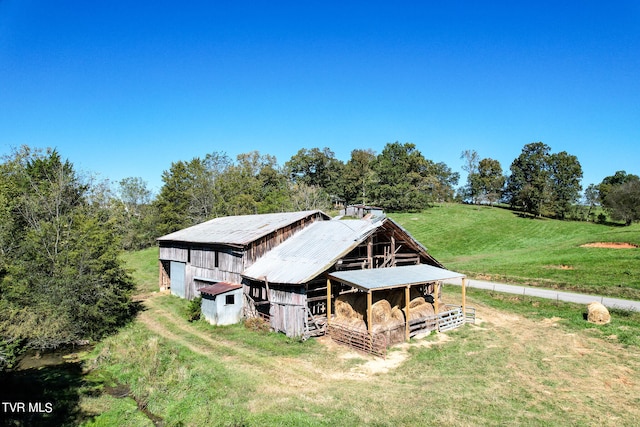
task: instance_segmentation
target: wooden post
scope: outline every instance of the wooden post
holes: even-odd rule
[[[439,330],[439,323],[437,319],[437,316],[439,312],[439,300],[438,295],[439,293],[440,283],[438,280],[436,283],[435,281],[434,292],[434,308],[436,316],[436,330]]]
[[[163,261],[159,260],[159,289],[160,291],[164,291],[163,274],[163,267],[162,262]]]
[[[373,263],[373,236],[368,237],[367,248],[367,254],[368,268],[370,269],[374,268]]]
[[[367,326],[370,337],[372,337],[372,291],[368,291],[367,294]]]
[[[405,289],[406,312],[405,327],[405,340],[409,342],[410,336],[410,329],[409,325],[410,315],[410,286],[407,286]]]
[[[328,326],[331,322],[331,292],[332,294],[331,285],[331,280],[327,274],[326,285],[327,283],[327,324]]]
[[[395,257],[396,253],[396,242],[395,237],[393,232],[392,231],[391,238],[391,245],[390,249],[391,253],[391,266],[395,267],[396,265],[396,261]]]
[[[466,277],[463,277],[462,280],[462,286],[461,284],[462,292],[462,313],[466,324]]]

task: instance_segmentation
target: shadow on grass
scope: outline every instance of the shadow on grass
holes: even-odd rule
[[[18,369],[0,372],[0,426],[76,426],[84,421],[88,421],[92,415],[81,412],[80,401],[82,396],[91,394],[97,385],[84,377],[82,361],[67,361],[64,356],[78,349],[72,346],[40,355],[36,358],[29,358],[27,353],[22,356],[24,360],[20,362]],[[146,309],[141,301],[132,301],[114,333],[134,320],[139,312]]]
[[[81,392],[84,385],[82,364],[78,362],[7,372],[0,374],[0,382],[2,386],[0,393],[0,426],[76,426],[83,418],[79,407]]]

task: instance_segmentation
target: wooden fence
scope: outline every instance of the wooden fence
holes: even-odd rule
[[[387,348],[387,340],[385,334],[375,333],[371,335],[366,331],[362,331],[346,328],[338,325],[330,324],[327,328],[327,334],[335,341],[363,352],[368,353],[381,357],[386,358]]]
[[[338,325],[330,324],[327,328],[327,333],[334,341],[351,347],[357,350],[385,358],[388,347],[393,344],[387,337],[389,335],[384,332],[370,334],[365,331],[353,330]],[[409,322],[410,338],[414,337],[420,333],[437,330],[441,332],[457,328],[467,323],[475,323],[475,308],[467,306],[464,314],[461,306],[447,305],[448,310],[439,314],[416,319]]]

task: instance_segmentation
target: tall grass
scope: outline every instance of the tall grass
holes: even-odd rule
[[[523,217],[507,209],[454,204],[444,204],[417,214],[406,213],[390,215],[429,249],[430,253],[450,269],[466,273],[474,277],[563,289],[636,299],[640,299],[640,249],[615,249],[585,248],[580,245],[595,242],[624,242],[640,245],[640,225],[636,224],[630,227]]]

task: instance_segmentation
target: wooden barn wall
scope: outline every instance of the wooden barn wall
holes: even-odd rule
[[[306,295],[304,287],[275,287],[271,286],[269,294],[271,304],[270,308],[271,326],[277,331],[284,332],[287,336],[292,337],[300,336],[304,334],[306,330]]]
[[[205,282],[196,283],[195,278],[200,278],[209,279],[213,281],[221,281],[235,283],[242,283],[242,278],[239,273],[228,272],[217,269],[209,269],[198,267],[188,264],[186,270],[186,285],[185,298],[192,299],[198,295],[197,290],[201,287],[210,284]]]
[[[189,254],[189,249],[185,246],[160,246],[159,251],[159,259],[162,260],[184,262],[188,262]]]
[[[191,259],[191,264],[196,267],[200,267],[210,269],[218,269],[223,271],[241,273],[243,269],[242,252],[236,251],[226,248],[192,248],[190,257]],[[217,254],[218,265],[216,268],[216,252]]]
[[[272,303],[270,310],[271,327],[276,331],[283,332],[290,337],[298,337],[303,335],[306,329],[305,325],[306,307],[302,306],[282,305],[283,304]]]

